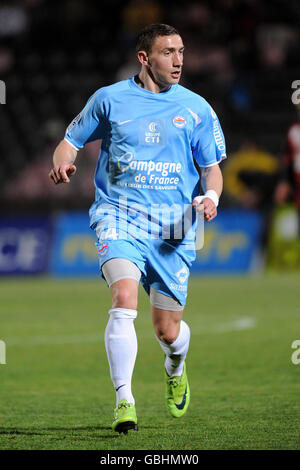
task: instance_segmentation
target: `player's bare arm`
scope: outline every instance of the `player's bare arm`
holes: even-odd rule
[[[221,171],[218,164],[217,164],[210,167],[201,169],[201,184],[205,195],[199,198],[195,198],[192,205],[197,207],[197,211],[203,211],[203,214],[206,221],[210,221],[214,219],[217,215],[217,207],[219,198],[222,192],[223,184],[223,179]]]
[[[53,158],[53,167],[49,174],[49,178],[56,184],[63,183],[69,183],[70,181],[69,177],[73,175],[76,171],[76,167],[74,164],[77,154],[77,150],[65,140],[62,140],[57,147],[54,153]]]

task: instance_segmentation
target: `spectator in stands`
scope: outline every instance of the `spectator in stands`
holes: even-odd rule
[[[298,120],[291,125],[287,131],[286,148],[281,164],[280,182],[277,186],[274,197],[277,204],[281,204],[289,200],[293,200],[298,212],[298,232],[300,236],[300,102],[297,106],[298,114]]]

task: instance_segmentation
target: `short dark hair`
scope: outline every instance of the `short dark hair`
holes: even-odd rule
[[[178,31],[173,27],[169,25],[163,24],[152,24],[147,26],[138,34],[136,42],[136,52],[143,50],[148,54],[150,53],[154,42],[157,36],[162,36],[179,35]]]

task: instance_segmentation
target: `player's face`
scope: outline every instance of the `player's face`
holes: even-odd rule
[[[156,37],[150,53],[148,57],[148,64],[153,77],[156,83],[163,86],[175,84],[179,82],[182,70],[183,60],[183,54],[184,48],[182,40],[179,35],[174,34],[170,36],[160,36]]]

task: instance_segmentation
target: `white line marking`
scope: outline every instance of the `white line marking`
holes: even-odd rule
[[[68,344],[85,343],[102,341],[103,339],[100,332],[99,334],[80,334],[70,335],[66,334],[62,335],[44,336],[17,337],[7,338],[6,342],[7,346],[24,345],[37,345],[60,344]]]
[[[104,338],[104,331],[97,333],[73,334],[67,334],[48,336],[40,336],[18,337],[5,338],[6,345],[7,347],[14,346],[50,345],[86,343],[103,342]],[[255,328],[257,323],[255,319],[250,317],[243,318],[240,318],[230,322],[216,324],[210,327],[200,326],[196,328],[192,326],[192,335],[220,334],[228,332],[239,331]],[[150,332],[142,335],[143,338],[150,337],[154,337],[154,332]]]
[[[243,318],[240,318],[230,322],[222,323],[217,324],[210,327],[200,327],[192,329],[192,334],[198,335],[205,334],[214,334],[245,330],[255,328],[256,326],[256,320],[251,317],[247,317]]]

